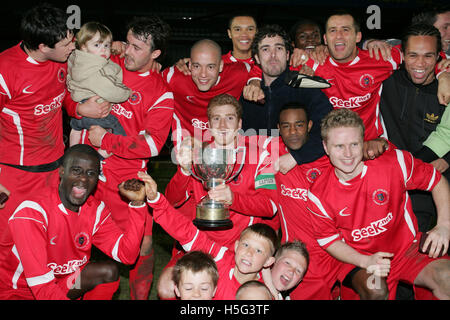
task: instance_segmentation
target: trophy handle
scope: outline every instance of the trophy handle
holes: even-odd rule
[[[245,146],[240,146],[234,150],[234,155],[236,158],[235,163],[237,160],[237,154],[239,151],[239,149],[242,149],[244,153],[243,158],[241,159],[243,159],[238,170],[230,177],[226,179],[227,182],[232,180],[236,178],[236,177],[241,171],[245,162],[246,156],[246,150],[247,150]]]

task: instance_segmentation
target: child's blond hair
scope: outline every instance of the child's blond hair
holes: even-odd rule
[[[103,41],[108,38],[112,38],[112,33],[108,27],[98,22],[92,21],[93,22],[88,22],[83,25],[80,29],[76,35],[76,39],[75,46],[79,50],[90,40],[95,36],[98,31],[100,36],[100,40]]]

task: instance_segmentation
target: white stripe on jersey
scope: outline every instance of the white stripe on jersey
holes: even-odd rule
[[[170,67],[166,77],[166,82],[169,83],[170,83],[171,79],[174,74],[175,70],[174,71],[174,66],[173,66],[171,67]]]
[[[215,246],[215,241],[210,248],[208,252],[210,255],[212,251]]]
[[[354,60],[348,65],[351,66],[359,62],[360,61],[360,57],[358,56],[356,56]]]
[[[285,237],[285,241],[287,242],[289,241],[289,237],[287,225],[283,210],[281,204],[279,205],[281,214],[281,218],[283,222],[284,228]]]
[[[228,248],[222,246],[219,251],[217,255],[214,257],[214,261],[217,263],[219,261],[223,258],[224,254]]]
[[[142,77],[146,77],[150,75],[150,71],[149,71],[142,73],[138,74],[138,76]]]
[[[390,62],[393,68],[393,70],[397,70],[398,69],[398,65],[397,64],[393,59],[392,57],[388,60],[386,61]]]
[[[264,142],[263,147],[263,149],[267,149],[267,147],[273,138],[272,136],[268,137],[267,137]]]
[[[121,261],[118,256],[118,252],[120,240],[122,239],[123,235],[122,233],[117,240],[115,244],[111,253],[113,259],[121,263]]]
[[[253,80],[256,80],[261,81],[261,78],[257,77],[252,77],[247,80],[247,84]]]
[[[10,221],[14,219],[27,219],[36,221],[42,224],[45,229],[48,224],[48,220],[47,215],[44,209],[37,203],[33,201],[25,200],[27,201],[24,201],[19,205],[11,216],[8,221]],[[30,208],[39,212],[40,212],[45,220],[45,222],[34,219],[27,217],[15,217],[15,214],[25,208]]]
[[[389,140],[388,133],[386,129],[385,123],[383,117],[381,113],[380,116],[380,121],[383,132],[380,136],[381,137],[387,139],[385,140]]]
[[[256,178],[262,170],[268,166],[270,164],[266,164],[264,167],[260,168],[260,167],[264,162],[264,161],[270,154],[268,150],[267,151],[267,147],[272,140],[273,137],[267,137],[264,142],[262,147],[264,151],[262,152],[261,152],[260,156],[255,173],[254,177],[256,180]],[[244,153],[244,160],[246,155]],[[245,151],[247,150],[245,149],[244,149]]]
[[[380,121],[380,99],[378,99],[378,101],[376,105],[376,110],[375,108],[376,114],[375,127],[377,130],[378,133],[380,125],[379,123]],[[383,86],[383,83],[381,83],[378,93],[378,97],[381,97],[382,90]],[[381,135],[385,134],[384,133],[383,131]],[[383,130],[385,129],[382,126]]]
[[[431,188],[434,183],[436,176],[436,170],[434,167],[433,174],[432,178],[431,178],[428,186],[426,190],[426,191],[430,191]]]
[[[275,203],[271,200],[269,199],[272,205],[273,213],[273,217],[275,215],[277,211],[277,207]]]
[[[151,157],[157,156],[159,153],[153,138],[144,130],[143,130],[138,133],[142,135],[143,135],[149,147],[150,151]]]
[[[243,62],[247,70],[247,72],[250,72],[251,68],[250,64],[246,62]]]
[[[61,202],[58,206],[58,207],[60,210],[61,211],[65,214],[68,215],[68,213],[66,209],[62,203]]]
[[[308,190],[308,199],[312,201],[319,209],[323,215],[318,214],[308,208],[309,211],[314,214],[322,218],[326,218],[331,219],[331,218],[327,213],[320,201],[317,197]]]
[[[414,237],[415,239],[416,233],[413,222],[412,223],[411,215],[407,209],[407,204],[409,200],[409,196],[408,192],[405,192],[406,196],[404,204],[404,217],[409,229],[411,229],[410,230]]]
[[[154,107],[162,101],[163,101],[167,99],[174,99],[173,94],[172,92],[167,92],[157,99],[157,100],[147,111],[147,112],[154,108]],[[168,109],[173,110],[173,107],[156,107],[159,108],[164,108]]]
[[[10,99],[11,99],[11,95],[8,87],[7,86],[7,85],[2,75],[0,73],[0,85],[4,90],[6,94],[9,98]]]
[[[16,258],[18,259],[19,263],[13,276],[12,281],[12,285],[13,289],[17,289],[17,282],[23,272],[23,266],[20,259],[16,246],[15,245],[12,247],[12,251]]]
[[[30,63],[37,65],[39,65],[39,63],[30,56],[28,56],[26,60],[27,61]]]
[[[194,237],[190,242],[183,245],[182,246],[184,250],[188,252],[189,251],[191,251],[193,245],[199,233],[199,231],[198,229]]]
[[[19,165],[23,166],[24,148],[24,139],[23,130],[21,124],[20,115],[17,113],[5,107],[2,111],[6,114],[7,114],[13,118],[13,122],[16,126],[19,138],[19,142],[20,148],[21,149],[20,154]]]
[[[406,164],[404,158],[403,152],[400,150],[396,149],[395,152],[396,152],[397,160],[399,164],[403,175],[405,185],[405,187],[408,179],[407,175]]]
[[[325,238],[319,239],[317,239],[317,241],[320,246],[324,246],[331,242],[339,237],[339,234],[335,234],[335,235]]]
[[[181,143],[182,141],[182,131],[181,122],[180,120],[174,112],[173,114],[173,118],[176,124],[175,126],[176,128],[176,132],[175,147]]]
[[[250,220],[249,218],[249,223],[247,227],[250,226],[254,224],[254,216],[249,216]]]
[[[54,280],[54,274],[52,270],[47,273],[43,275],[29,278],[26,278],[27,283],[30,287],[43,284],[48,283]]]
[[[264,167],[260,168],[260,167],[264,161],[266,157],[267,157],[271,154],[266,150],[265,150],[261,153],[255,172],[254,176],[255,180],[256,178],[263,169],[269,165],[265,165]]]
[[[79,143],[83,144],[86,144],[86,138],[87,130],[85,129],[83,129],[82,132],[81,142]]]
[[[363,179],[367,172],[368,168],[366,165],[364,165],[362,170],[360,179]]]
[[[98,229],[98,225],[100,221],[101,214],[105,206],[104,202],[102,201],[97,208],[96,212],[96,216],[94,225],[92,233],[92,235],[94,235]]]
[[[315,62],[312,68],[315,72],[317,68],[318,68],[319,64],[319,63],[320,62],[315,61]],[[332,60],[329,61],[332,62]]]

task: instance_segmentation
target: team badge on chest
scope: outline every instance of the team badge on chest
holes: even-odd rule
[[[140,93],[137,91],[133,91],[133,92],[128,100],[129,103],[133,105],[137,105],[138,104],[142,101],[142,97]]]
[[[89,244],[90,242],[90,238],[88,234],[84,232],[79,232],[75,237],[74,242],[75,240],[75,245],[78,249],[82,249],[86,248]]]
[[[387,203],[389,199],[389,195],[387,191],[383,189],[378,189],[374,191],[372,195],[372,199],[376,205],[383,205]]]
[[[360,85],[362,88],[366,88],[371,87],[374,83],[374,79],[372,75],[368,74],[363,74],[360,79]]]
[[[61,67],[58,71],[57,76],[58,81],[61,83],[65,83],[66,79],[66,73],[64,69],[62,68]]]
[[[313,168],[308,170],[306,176],[307,180],[311,183],[315,182],[316,179],[321,175],[321,171],[317,168]]]

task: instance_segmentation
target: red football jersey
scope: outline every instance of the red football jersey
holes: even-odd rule
[[[164,70],[162,74],[170,89],[173,93],[174,98],[175,108],[172,125],[172,131],[174,144],[181,142],[183,138],[182,137],[188,135],[195,136],[194,132],[201,135],[208,127],[207,107],[210,100],[217,95],[227,93],[239,100],[243,89],[247,82],[251,68],[248,63],[234,63],[224,64],[223,70],[220,74],[216,84],[209,90],[205,92],[198,90],[190,75],[185,75],[173,66]]]
[[[365,140],[369,140],[377,138],[384,132],[380,120],[380,116],[379,104],[382,87],[382,82],[390,76],[394,70],[398,69],[403,59],[402,53],[398,48],[394,47],[391,51],[392,57],[389,61],[378,60],[369,57],[369,51],[359,50],[358,55],[351,61],[347,63],[338,63],[329,56],[323,66],[311,59],[305,63],[315,71],[315,75],[322,77],[330,82],[332,86],[323,90],[329,99],[334,108],[348,108],[358,113],[365,125]]]
[[[64,151],[62,115],[62,105],[67,93],[66,82],[67,67],[66,63],[59,63],[51,61],[38,62],[26,54],[19,44],[0,53],[0,162],[17,165],[38,165],[52,162],[60,158]],[[69,115],[75,114],[74,110],[68,110]],[[76,103],[70,106],[75,107]]]
[[[417,189],[429,191],[439,182],[441,175],[432,165],[415,158],[408,152],[392,148],[377,159],[365,162],[362,173],[349,181],[342,181],[337,178],[334,168],[330,165],[311,188],[308,194],[308,207],[312,213],[311,216],[314,228],[315,236],[320,246],[325,249],[335,241],[343,240],[349,245],[361,253],[366,254],[373,254],[380,251],[394,253],[394,259],[401,256],[411,244],[417,232],[417,223],[408,194],[407,190]]]
[[[285,174],[278,173],[276,177],[279,195],[278,206],[278,215],[281,223],[282,233],[281,243],[297,240],[304,242],[308,251],[310,260],[308,269],[302,281],[290,294],[291,300],[327,300],[332,299],[331,293],[331,289],[337,278],[337,274],[339,270],[340,262],[330,255],[320,247],[316,240],[313,229],[310,214],[307,208],[308,194],[308,190],[312,184],[316,182],[320,177],[324,169],[329,166],[329,160],[327,156],[323,156],[314,162],[296,166]],[[281,155],[288,152],[281,143],[280,151]]]
[[[222,55],[222,59],[226,65],[226,63],[244,62],[247,63],[252,66],[254,65],[254,61],[252,57],[245,59],[239,59],[235,58],[232,54],[232,50],[227,53]]]
[[[90,258],[92,245],[94,245],[111,257],[120,262],[127,264],[133,264],[138,255],[144,227],[144,219],[148,213],[146,205],[139,208],[133,208],[129,207],[128,214],[130,218],[129,232],[124,233],[118,228],[110,217],[111,212],[104,204],[91,197],[80,207],[79,212],[73,212],[65,208],[61,202],[57,188],[42,190],[41,195],[30,198],[19,206],[9,220],[9,228],[4,235],[5,243],[0,250],[0,297],[5,298],[9,295],[20,296],[24,299],[67,299],[66,295],[68,290],[74,284],[80,269],[88,263]]]
[[[309,214],[307,210],[308,190],[311,184],[319,178],[324,168],[329,165],[328,157],[325,156],[313,162],[295,167],[284,175],[279,172],[276,176],[277,183],[279,187],[279,216],[281,221],[282,233],[282,243],[299,239],[306,243],[309,251],[314,250],[323,251],[317,245],[312,228]]]

